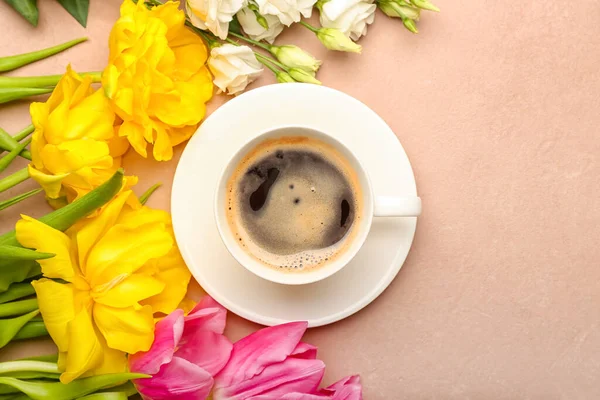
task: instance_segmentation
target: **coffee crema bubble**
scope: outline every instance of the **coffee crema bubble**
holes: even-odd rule
[[[362,211],[360,185],[356,173],[342,154],[332,146],[320,140],[303,136],[287,136],[275,139],[267,139],[250,151],[238,164],[228,181],[226,211],[228,222],[240,246],[249,254],[270,267],[292,271],[303,271],[326,265],[344,251],[347,243],[353,235],[353,228]]]

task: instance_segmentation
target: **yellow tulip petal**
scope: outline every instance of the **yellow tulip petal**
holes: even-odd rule
[[[169,135],[160,127],[156,132],[156,140],[153,147],[153,157],[158,161],[167,161],[171,159],[173,155],[173,146],[171,143]]]
[[[35,290],[39,305],[40,312],[44,320],[44,323],[49,333],[60,352],[66,352],[69,348],[69,344],[68,323],[74,319],[74,302],[73,285],[69,284],[61,284],[51,280],[45,278],[31,282]]]
[[[41,157],[44,165],[47,170],[54,174],[63,174],[76,172],[85,167],[104,168],[110,168],[112,165],[112,159],[109,155],[109,148],[106,142],[89,139],[88,138],[60,143],[59,145],[46,145],[41,152]]]
[[[132,191],[127,191],[118,194],[115,198],[102,208],[101,212],[93,218],[82,221],[82,224],[75,227],[74,237],[77,245],[79,264],[84,275],[87,274],[87,257],[91,249],[98,241],[115,223],[128,197],[132,195]]]
[[[103,358],[101,364],[88,372],[89,376],[127,372],[127,358],[126,353],[109,347],[103,337],[99,334],[99,339],[103,347]]]
[[[41,159],[40,150],[48,143],[43,135],[44,127],[46,124],[49,113],[49,107],[47,103],[34,102],[30,106],[30,113],[35,130],[32,135],[31,149],[32,161],[37,169],[41,169],[44,167]]]
[[[85,137],[97,140],[105,140],[109,139],[114,135],[113,124],[115,115],[111,108],[110,103],[101,89],[82,99],[76,107],[72,108],[68,114],[68,119],[64,139],[66,141],[77,140]]]
[[[163,210],[153,209],[147,206],[141,206],[137,208],[126,208],[122,210],[117,222],[120,225],[124,225],[132,228],[136,228],[146,224],[159,222],[165,224],[168,228],[170,233],[171,225],[171,218],[169,213]]]
[[[185,264],[161,271],[154,276],[155,279],[166,283],[163,290],[158,294],[141,302],[142,304],[151,306],[154,312],[160,312],[168,314],[177,308],[184,298],[186,294],[191,275],[187,267],[186,268]]]
[[[164,282],[168,282],[162,277],[152,277],[148,275],[140,274],[136,273],[126,277],[120,282],[113,284],[96,286],[91,293],[97,303],[117,308],[137,307],[140,301],[151,297],[157,295],[162,292],[166,285]]]
[[[109,229],[106,234],[102,237],[89,253],[86,265],[86,274],[92,286],[100,285],[111,281],[116,277],[133,273],[151,259],[160,257],[166,254],[173,244],[173,239],[163,223],[152,223],[133,228],[122,225],[116,225]]]
[[[25,247],[35,249],[41,252],[54,253],[54,257],[47,259],[38,261],[42,268],[42,272],[46,277],[63,279],[70,282],[74,276],[74,267],[72,263],[70,251],[71,241],[65,234],[47,225],[28,216],[22,215],[22,219],[17,222],[16,227],[16,237],[20,244]]]
[[[104,348],[98,337],[98,334],[93,324],[91,315],[86,308],[82,308],[68,325],[70,347],[67,354],[65,366],[65,372],[60,376],[60,381],[66,384],[81,376],[90,370],[97,368],[102,364],[103,358]]]
[[[61,197],[62,181],[70,175],[68,174],[50,175],[40,171],[36,169],[33,165],[29,164],[28,166],[28,170],[30,177],[38,183],[44,190],[47,197],[55,199]]]
[[[132,307],[126,308],[116,308],[96,303],[93,310],[94,320],[100,331],[106,340],[109,347],[123,351],[129,354],[133,354],[139,351],[147,351],[150,347],[154,339],[154,322],[151,307],[145,306],[137,310]]]
[[[146,146],[147,146],[146,142],[144,138],[144,132],[143,128],[139,125],[133,122],[124,122],[121,126],[119,130],[119,136],[126,137],[131,145],[137,153],[143,156],[143,157],[147,157]]]

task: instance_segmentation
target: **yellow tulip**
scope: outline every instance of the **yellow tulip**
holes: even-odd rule
[[[80,76],[68,66],[65,74],[60,80],[48,100],[44,103],[36,102],[31,104],[30,112],[35,129],[33,134],[31,146],[32,161],[29,167],[29,175],[42,186],[51,204],[57,206],[66,201],[70,202],[87,193],[108,180],[120,166],[122,156],[128,148],[128,143],[116,135],[114,129],[115,114],[102,90],[95,90],[91,87],[92,78],[88,76]],[[128,177],[126,185],[132,186],[138,179],[134,177]]]
[[[126,367],[126,355],[148,350],[154,339],[154,320],[176,309],[185,296],[190,276],[175,244],[169,213],[141,206],[131,191],[124,191],[119,194],[94,217],[81,220],[64,234],[26,215],[16,225],[16,237],[24,247],[55,253],[55,257],[40,261],[44,278],[33,282],[42,316],[49,333],[59,349],[59,366],[62,370],[61,381],[67,383],[79,377],[97,374],[123,372]],[[55,281],[59,279],[67,283]]]
[[[213,89],[211,76],[206,66],[207,51],[202,40],[185,26],[185,15],[179,8],[179,2],[169,2],[149,10],[141,0],[135,4],[130,0],[125,0],[121,7],[121,16],[112,28],[109,39],[109,62],[102,76],[103,87],[117,115],[124,121],[119,128],[118,135],[127,138],[137,153],[147,157],[147,143],[153,144],[153,155],[156,160],[168,160],[172,158],[174,146],[187,140],[195,131],[206,110],[205,104],[212,96]]]

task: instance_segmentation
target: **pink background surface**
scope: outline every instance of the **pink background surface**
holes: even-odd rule
[[[307,30],[297,27],[282,36],[280,42],[296,42],[326,62],[318,76],[325,84],[359,98],[382,116],[397,134],[411,160],[424,206],[411,253],[396,280],[384,294],[363,311],[337,324],[309,331],[305,340],[319,346],[320,357],[327,363],[326,383],[351,373],[361,373],[366,399],[596,399],[600,397],[600,137],[600,42],[599,3],[592,0],[573,2],[501,2],[436,0],[442,14],[424,13],[418,37],[403,29],[400,22],[379,14],[364,40],[362,56],[327,53]],[[93,1],[87,30],[82,28],[53,1],[40,0],[40,25],[34,30],[0,1],[0,54],[5,55],[38,49],[87,34],[92,40],[51,59],[18,70],[15,75],[59,74],[70,61],[77,71],[101,70],[107,61],[107,33],[117,17],[120,0]],[[150,206],[169,209],[170,184],[181,148],[172,162],[157,164],[130,154],[125,164],[128,173],[140,175],[139,193],[159,179],[166,184],[149,201]],[[0,107],[0,126],[12,133],[29,124],[27,102]],[[18,210],[37,217],[49,210],[40,196],[0,214],[0,233],[12,228]],[[2,349],[0,358],[52,351],[51,342],[35,342]],[[231,314],[227,331],[234,340],[259,327]],[[2,198],[35,186],[29,181]],[[255,86],[274,82],[267,72]],[[212,110],[225,99],[219,95],[211,103]]]

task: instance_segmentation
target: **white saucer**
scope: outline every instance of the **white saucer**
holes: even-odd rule
[[[247,319],[265,325],[273,325],[290,321],[305,320],[313,327],[335,322],[353,314],[372,302],[392,281],[400,269],[409,251],[416,228],[416,218],[375,218],[368,238],[356,257],[341,271],[322,281],[308,285],[288,286],[270,282],[256,276],[237,263],[223,244],[217,229],[213,208],[214,194],[218,179],[226,163],[237,149],[255,135],[281,125],[301,125],[331,134],[355,153],[370,175],[375,195],[390,196],[416,196],[416,186],[409,160],[394,133],[380,117],[358,100],[333,89],[307,84],[278,84],[255,89],[231,100],[219,108],[203,123],[187,145],[176,170],[172,191],[172,215],[176,238],[183,257],[195,278],[210,295],[229,310]]]

